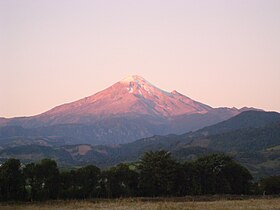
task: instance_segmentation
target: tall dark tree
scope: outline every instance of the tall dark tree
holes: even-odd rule
[[[250,193],[250,189],[252,186],[252,182],[253,178],[248,169],[239,164],[232,160],[228,162],[223,170],[223,173],[225,178],[228,182],[231,190],[230,191],[231,194],[246,194]]]
[[[139,176],[137,172],[133,170],[131,170],[127,164],[119,164],[116,166],[111,168],[105,172],[104,173],[103,182],[107,193],[107,197],[132,197],[137,195],[138,191],[138,176]]]
[[[60,173],[60,184],[59,189],[60,187],[59,194],[59,198],[64,199],[73,199],[77,198],[82,197],[80,190],[81,192],[81,190],[79,186],[79,178],[77,175],[77,171],[75,170],[72,170],[68,171],[64,171]]]
[[[143,195],[148,196],[161,196],[170,195],[173,193],[176,177],[177,166],[178,166],[177,162],[171,158],[171,154],[166,151],[158,151],[154,152],[152,151],[144,154],[140,161],[138,168],[140,173],[139,182],[139,186],[142,191]]]
[[[92,165],[88,165],[77,170],[75,174],[76,174],[77,184],[80,191],[79,195],[80,193],[81,198],[92,198],[97,197],[97,186],[100,178],[100,169],[97,167]]]
[[[269,176],[271,177],[266,177],[260,180],[260,189],[263,194],[278,194],[279,196],[280,192],[280,176]]]
[[[43,191],[47,198],[54,199],[56,199],[59,191],[59,171],[57,165],[57,163],[53,160],[47,159],[43,159],[40,164],[37,165],[37,172],[39,180],[41,180],[42,181]]]
[[[38,193],[41,187],[40,184],[37,179],[36,174],[36,165],[33,163],[29,163],[31,164],[27,164],[23,169],[23,172],[26,183],[26,187],[28,196],[28,200],[30,200],[32,201],[37,199]]]
[[[199,177],[200,176],[199,171],[196,165],[192,162],[186,162],[182,164],[179,164],[177,172],[177,175],[175,181],[175,188],[174,192],[177,193],[172,195],[175,195],[181,196],[190,195],[196,195],[201,194],[201,185]]]
[[[240,194],[249,193],[250,186],[252,177],[248,170],[234,161],[233,162],[232,158],[223,154],[213,154],[208,156],[200,158],[194,163],[198,168],[200,177],[201,189],[202,194],[217,194],[215,193],[222,194],[224,193],[229,194]]]
[[[27,164],[23,171],[26,182],[26,186],[28,190],[30,200],[38,200],[55,199],[58,197],[59,189],[59,171],[56,162],[53,160],[48,159],[44,159],[39,163],[35,164],[33,163]]]
[[[8,159],[0,168],[0,198],[2,201],[19,200],[23,200],[25,197],[25,184],[24,177],[20,168],[21,164],[19,160],[15,159]]]

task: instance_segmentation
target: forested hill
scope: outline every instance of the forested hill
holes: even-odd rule
[[[276,112],[251,111],[245,111],[236,116],[233,117],[225,121],[218,123],[214,125],[203,128],[194,133],[196,136],[201,135],[211,135],[225,133],[241,129],[252,128],[259,128],[264,127],[272,123],[279,122],[280,122],[280,114]]]
[[[245,128],[232,131],[225,133],[214,135],[212,135],[208,138],[210,139],[209,148],[223,151],[250,152],[265,150],[272,147],[278,146],[280,143],[280,122],[272,123],[264,127],[258,128]]]

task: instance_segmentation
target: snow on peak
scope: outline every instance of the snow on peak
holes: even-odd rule
[[[162,93],[167,94],[171,94],[158,88],[146,80],[142,77],[137,75],[130,75],[132,76],[128,76],[121,80],[120,83],[126,84],[128,86],[127,89],[129,93],[137,93],[141,95],[142,95],[141,89],[143,89],[150,94],[151,94],[156,90],[161,92]]]
[[[142,81],[140,82],[146,82],[147,84],[147,82],[143,77],[136,75],[130,75],[126,77],[119,82],[123,83],[138,82]]]

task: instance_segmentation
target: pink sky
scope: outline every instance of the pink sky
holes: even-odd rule
[[[0,0],[0,117],[30,116],[46,111],[55,106],[91,95],[113,84],[128,75],[139,74],[155,85],[167,91],[175,90],[196,100],[214,107],[239,107],[247,106],[280,112],[280,1],[264,0],[202,1],[172,0],[143,0],[139,1],[119,0],[80,1],[36,0]]]

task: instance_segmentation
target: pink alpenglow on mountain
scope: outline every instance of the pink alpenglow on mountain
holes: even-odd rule
[[[0,119],[0,126],[11,125],[21,126],[24,129],[30,129],[26,131],[20,131],[26,134],[46,137],[51,138],[60,138],[69,143],[114,144],[130,142],[140,138],[148,137],[154,135],[163,135],[173,133],[178,134],[196,130],[200,128],[220,122],[240,113],[243,109],[239,110],[235,108],[213,108],[209,106],[193,100],[181,94],[176,91],[168,92],[156,87],[140,76],[133,75],[125,78],[106,89],[99,92],[93,95],[74,102],[58,106],[46,112],[36,116],[19,118],[5,119]]]
[[[57,107],[43,114],[42,116],[52,116],[67,115],[88,116],[90,115],[99,117],[107,117],[115,115],[119,115],[119,116],[128,114],[137,115],[148,115],[167,118],[179,115],[186,114],[200,113],[203,114],[209,111],[212,108],[208,106],[195,101],[175,91],[170,93],[162,90],[154,86],[143,78],[139,76],[134,75],[125,78],[108,88],[93,95],[77,101]]]

